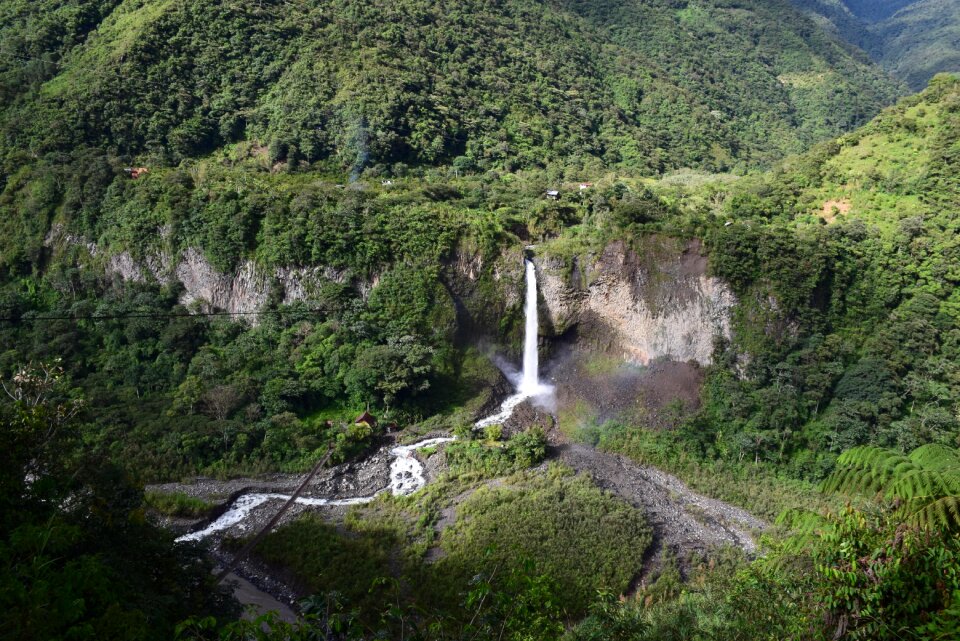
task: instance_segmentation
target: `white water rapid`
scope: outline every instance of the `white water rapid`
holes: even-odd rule
[[[496,414],[483,418],[475,423],[475,428],[481,428],[500,423],[510,418],[516,406],[529,398],[548,396],[554,388],[539,381],[538,332],[538,296],[536,270],[532,261],[525,259],[526,290],[525,299],[525,328],[523,362],[523,369],[518,382],[516,382],[516,393],[504,400]]]
[[[275,493],[256,493],[239,496],[233,503],[221,516],[202,529],[179,537],[175,542],[196,541],[203,539],[216,532],[228,529],[243,522],[254,509],[271,500],[285,501],[289,500],[290,495]],[[297,497],[296,504],[312,506],[341,506],[361,504],[371,501],[374,497],[362,497],[336,500],[319,498]],[[240,529],[245,529],[242,525]]]
[[[404,496],[412,493],[423,487],[426,483],[423,466],[413,453],[418,450],[454,441],[456,438],[444,437],[428,439],[409,445],[395,447],[389,451],[394,457],[390,465],[390,479],[389,486],[370,496],[341,499],[298,497],[295,503],[308,506],[352,506],[370,502],[380,493],[389,490],[395,496]],[[223,514],[202,529],[179,537],[176,542],[201,540],[216,532],[222,531],[242,523],[254,509],[271,500],[288,501],[291,495],[276,493],[252,493],[239,496]]]
[[[390,466],[390,490],[394,496],[404,496],[412,493],[424,486],[426,482],[423,465],[413,454],[414,451],[454,441],[454,437],[443,437],[423,440],[410,445],[396,447],[390,451],[395,456]]]

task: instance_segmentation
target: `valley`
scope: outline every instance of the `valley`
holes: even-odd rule
[[[430,435],[403,446],[388,443],[353,462],[340,465],[306,482],[298,476],[271,476],[267,479],[232,479],[221,483],[211,479],[146,487],[151,495],[189,496],[211,506],[212,514],[195,526],[178,519],[175,528],[190,528],[176,542],[213,540],[214,555],[227,560],[231,555],[223,549],[223,538],[249,538],[270,525],[281,503],[294,500],[293,509],[278,522],[279,527],[294,520],[305,511],[317,509],[325,521],[343,526],[344,509],[377,501],[380,494],[403,498],[423,488],[431,479],[451,472],[442,446],[457,439],[446,436]],[[553,461],[575,473],[584,475],[600,488],[639,510],[651,525],[653,538],[650,548],[643,551],[644,565],[630,581],[631,586],[647,581],[669,561],[677,562],[685,575],[696,558],[707,558],[725,545],[753,556],[758,551],[754,534],[770,526],[742,510],[691,492],[680,480],[649,466],[638,466],[629,459],[569,441],[558,428],[555,416],[548,415],[544,441],[546,460],[535,472],[546,473]],[[537,269],[529,245],[525,265],[525,329],[522,369],[510,375],[516,391],[504,399],[495,414],[477,417],[468,436],[472,438],[478,430],[502,430],[501,425],[525,427],[522,408],[535,412],[558,407],[557,396],[569,396],[576,391],[540,382],[538,358],[539,323]],[[458,496],[443,492],[437,498],[444,506],[441,517],[434,525],[436,538],[443,539],[445,529],[455,524],[459,504],[477,490],[477,482],[457,485]],[[270,576],[271,570],[247,562],[243,571],[247,578],[256,581],[276,599],[297,593]],[[235,594],[242,603],[260,604],[254,585],[245,580],[237,583]],[[422,552],[423,563],[445,553],[434,544]],[[480,483],[480,487],[513,482],[496,478]],[[292,499],[293,487],[308,483],[303,493]],[[294,568],[281,568],[282,575],[298,575]],[[364,413],[356,422],[376,420]]]
[[[954,60],[955,3],[932,0],[442,0],[0,0],[0,639],[32,641],[374,641],[755,641],[941,641],[960,637],[960,79]]]
[[[859,47],[885,68],[915,91],[922,90],[937,73],[957,73],[960,69],[960,8],[947,0],[791,0],[793,4],[845,40]]]

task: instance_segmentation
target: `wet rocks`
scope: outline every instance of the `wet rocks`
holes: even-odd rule
[[[555,425],[554,415],[546,408],[537,406],[533,399],[527,399],[515,407],[511,416],[503,422],[503,436],[506,438],[517,433],[537,428],[546,433],[550,432]]]

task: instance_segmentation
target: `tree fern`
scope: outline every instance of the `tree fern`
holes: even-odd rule
[[[786,510],[780,514],[776,520],[776,525],[788,528],[791,534],[782,541],[783,550],[790,554],[798,554],[807,550],[811,542],[833,528],[833,523],[821,514],[807,509],[796,508]],[[788,561],[787,557],[781,557],[777,563],[779,565]]]
[[[936,470],[951,469],[956,470],[960,463],[960,453],[957,449],[939,444],[928,444],[915,449],[909,456],[910,460],[915,462],[927,469]]]
[[[931,444],[916,449],[908,455],[876,447],[860,447],[849,450],[839,457],[837,470],[824,482],[824,490],[838,492],[872,494],[894,503],[899,517],[906,523],[927,529],[960,530],[960,452],[947,446]]]

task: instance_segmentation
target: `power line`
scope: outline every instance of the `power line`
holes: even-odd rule
[[[325,313],[333,310],[312,308],[314,309],[268,310],[241,312],[192,312],[108,314],[74,315],[55,315],[7,317],[0,317],[0,322],[21,323],[27,322],[50,321],[110,320],[137,319],[162,319],[208,317],[239,317],[265,315],[281,316],[287,314],[299,315]]]

